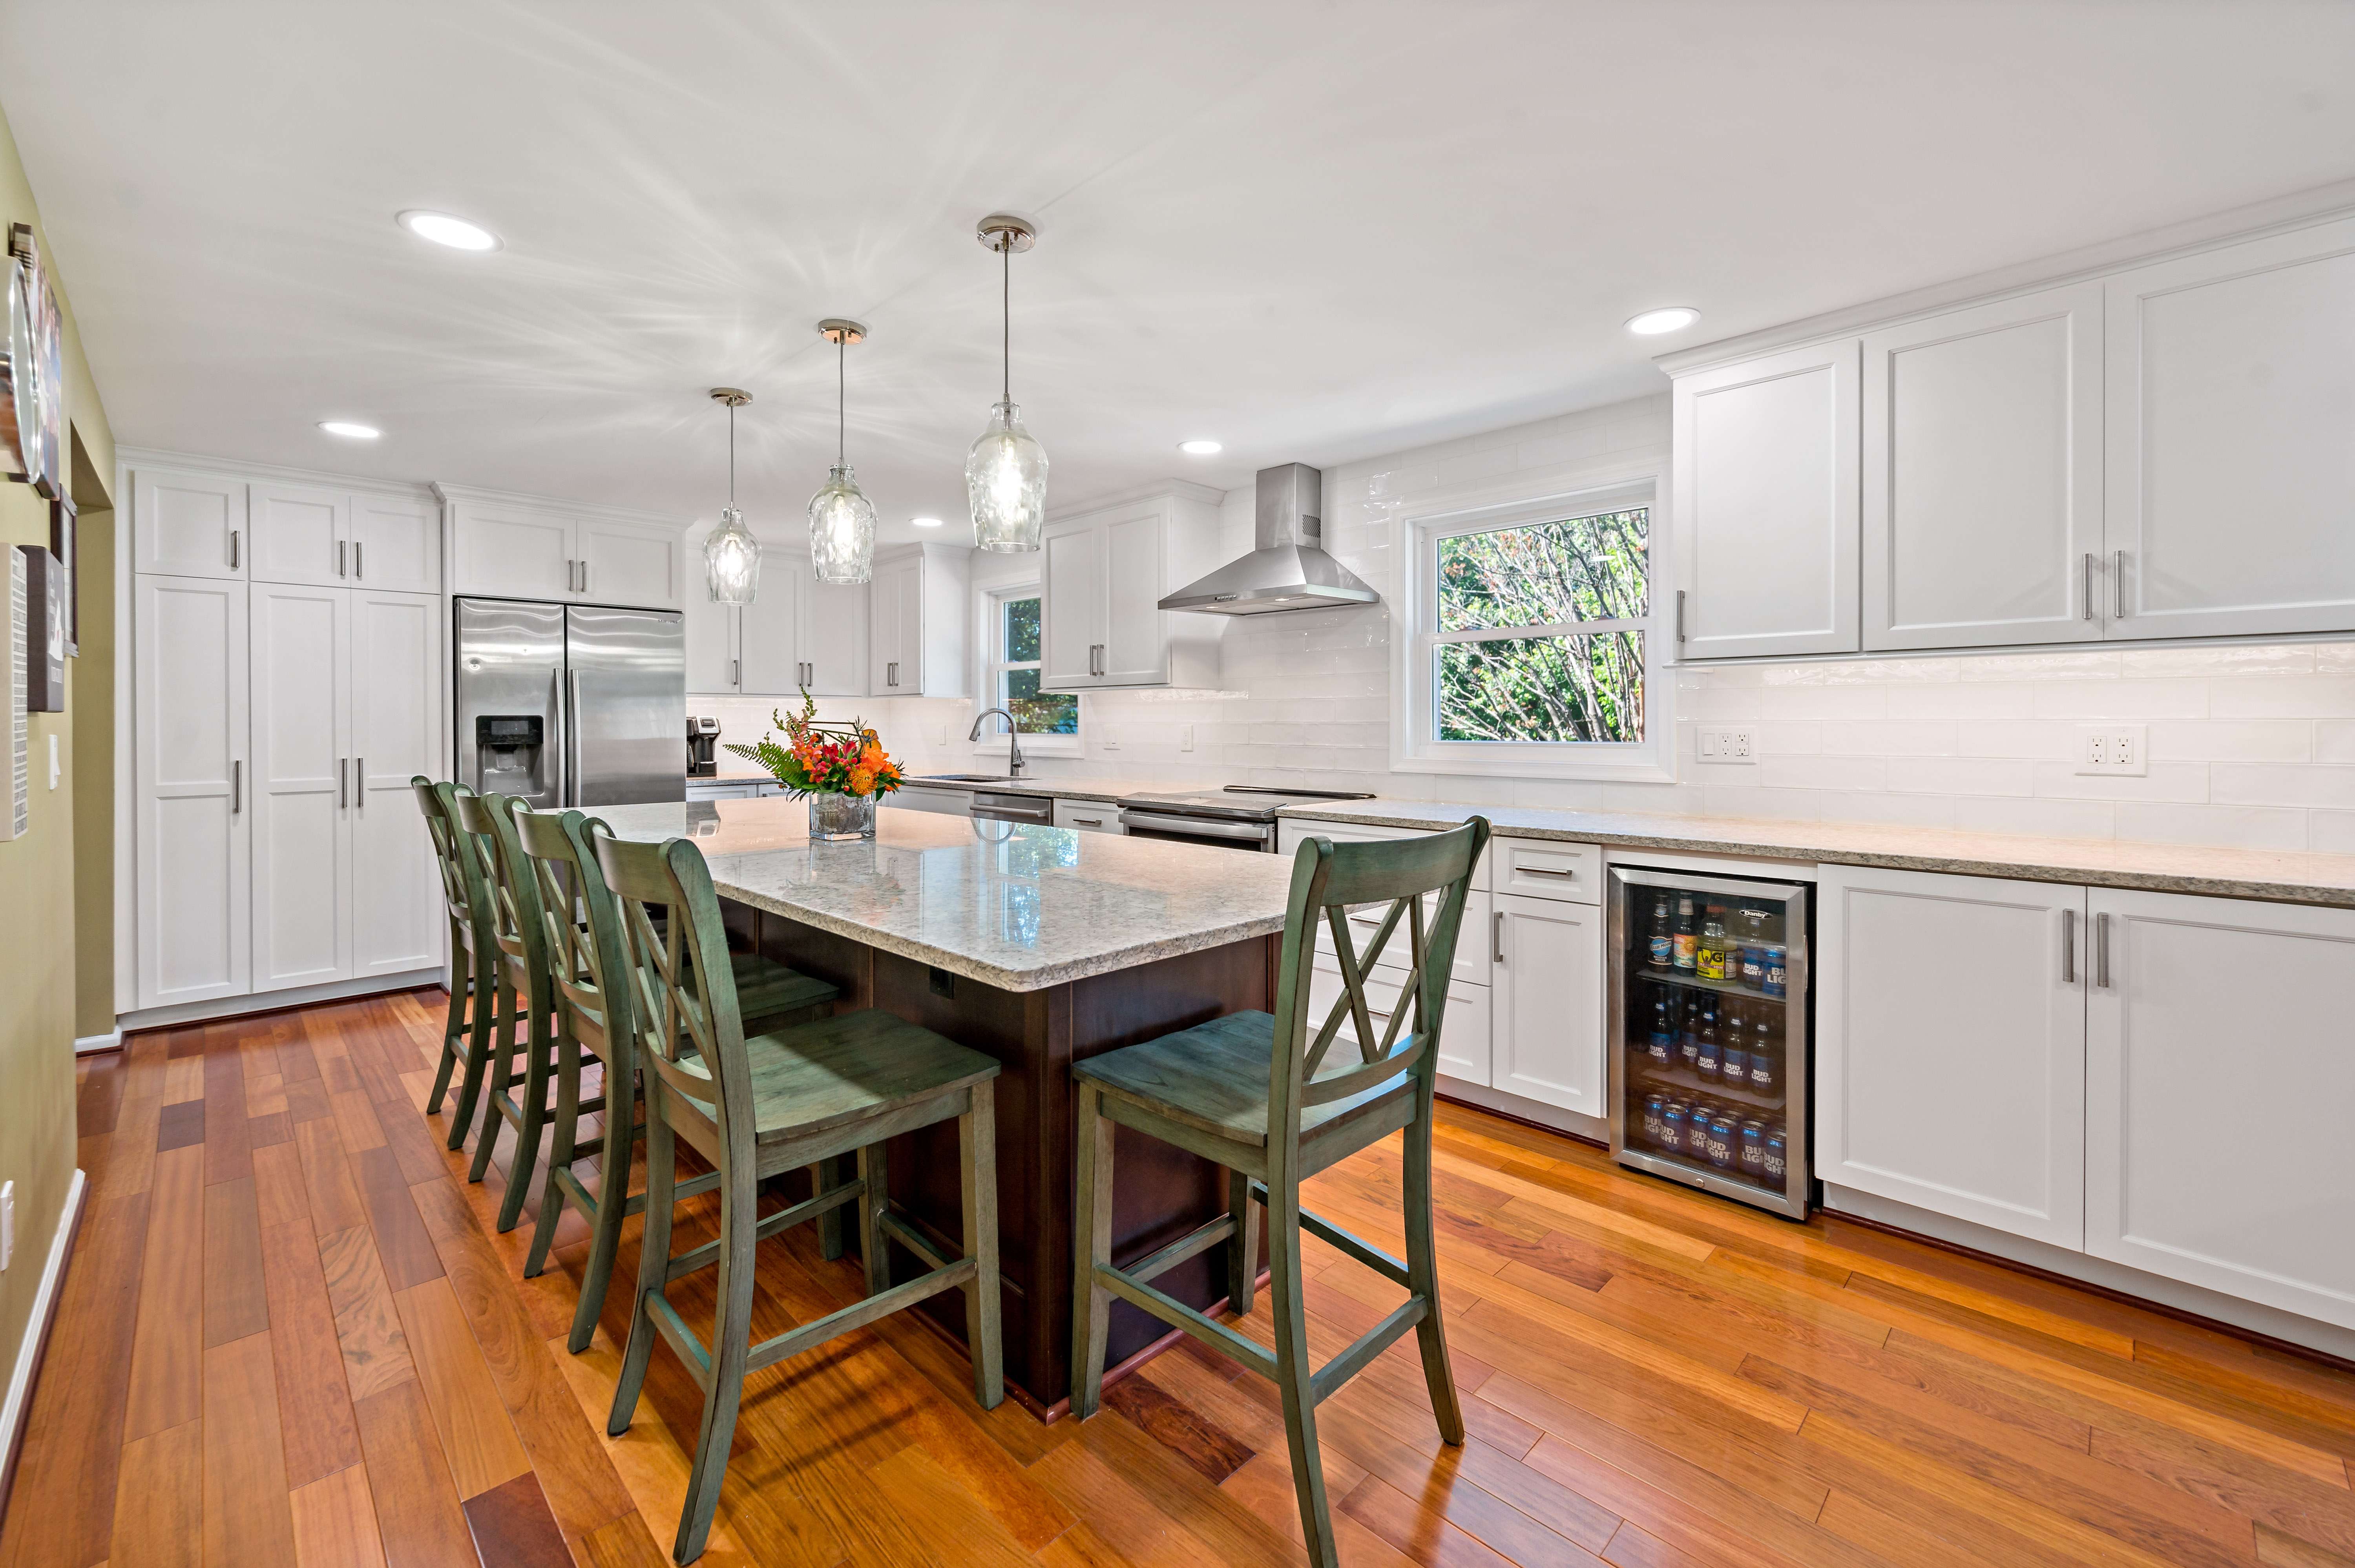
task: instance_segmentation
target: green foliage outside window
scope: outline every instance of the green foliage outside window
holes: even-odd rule
[[[1076,735],[1079,725],[1077,695],[1040,691],[1041,627],[1041,599],[1030,597],[1003,601],[1003,664],[1012,667],[1002,669],[998,703],[1014,714],[1020,733]]]
[[[1638,621],[1648,613],[1648,510],[1632,508],[1555,522],[1444,537],[1437,541],[1438,629],[1442,634],[1547,628],[1526,636],[1444,640],[1436,647],[1437,739],[1455,741],[1640,742],[1645,734],[1643,632],[1623,627],[1581,632],[1551,630],[1585,623]]]

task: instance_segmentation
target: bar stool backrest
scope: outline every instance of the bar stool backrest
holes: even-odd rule
[[[474,837],[457,824],[458,799],[473,795],[465,786],[445,781],[434,783],[419,774],[410,780],[433,843],[450,916],[463,927],[479,953],[496,930],[489,882]]]
[[[591,840],[605,880],[619,904],[627,944],[638,1061],[655,1074],[654,1087],[690,1102],[717,1125],[725,1157],[749,1170],[754,1152],[753,1090],[736,987],[719,901],[703,854],[691,840],[676,837],[656,845],[618,839],[601,833]],[[661,1094],[651,1097],[655,1109],[677,1124]],[[650,916],[649,906],[664,917],[660,930]]]
[[[1302,1112],[1378,1088],[1405,1073],[1413,1073],[1428,1104],[1454,956],[1472,872],[1490,835],[1487,819],[1476,816],[1455,830],[1408,839],[1351,843],[1316,837],[1303,840],[1295,856],[1274,1012],[1276,1046],[1271,1063],[1269,1147],[1297,1148]],[[1377,1036],[1363,979],[1404,923],[1410,970],[1384,1029]],[[1344,988],[1312,1039],[1309,995],[1320,920],[1329,931]],[[1391,906],[1359,955],[1349,936],[1348,909],[1388,901]],[[1350,1027],[1359,1061],[1341,1072],[1316,1076],[1345,1022]],[[1440,901],[1426,927],[1423,897],[1435,892]]]
[[[458,798],[456,815],[460,826],[473,837],[490,871],[495,939],[522,970],[530,1010],[526,1016],[539,1019],[553,1004],[553,996],[539,994],[550,971],[538,878],[522,853],[515,824],[515,814],[526,807],[517,796],[468,795]]]
[[[618,906],[604,878],[591,843],[592,834],[610,832],[602,822],[572,809],[559,814],[525,809],[513,817],[522,855],[535,872],[542,925],[558,992],[590,1044],[616,1040],[626,1045],[632,1026],[628,986],[615,987],[611,978],[628,974],[628,957]]]

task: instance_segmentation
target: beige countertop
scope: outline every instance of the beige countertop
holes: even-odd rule
[[[1029,991],[1283,930],[1291,873],[1288,859],[1195,845],[1000,823],[916,811],[882,811],[873,843],[811,843],[806,837],[806,803],[780,797],[609,806],[594,812],[619,837],[647,842],[685,836],[699,843],[721,895],[1006,990]]]
[[[957,780],[912,774],[902,780],[907,786],[1111,802],[1138,794],[1197,792],[1220,786],[1196,782],[1144,781],[1130,779],[1094,779],[1039,776],[1000,780]]]
[[[1284,808],[1284,819],[1441,829],[1482,814],[1498,836],[1568,840],[1689,853],[1738,855],[1806,862],[1858,865],[2355,908],[2355,856],[2015,836],[1892,825],[1766,820],[1476,805],[1380,799]]]

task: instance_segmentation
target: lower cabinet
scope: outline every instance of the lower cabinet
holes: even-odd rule
[[[1816,1141],[1817,1174],[1827,1180],[2069,1249],[2084,1246],[2085,890],[2077,886],[1825,865],[1818,875]]]
[[[969,816],[972,809],[972,793],[967,790],[914,785],[905,785],[883,796],[882,803],[884,807]]]
[[[1112,802],[1059,798],[1054,803],[1054,823],[1056,827],[1079,831],[1124,835],[1126,830],[1121,822],[1121,807]]]
[[[2093,923],[2087,1053],[2086,1250],[2098,1257],[2355,1329],[2355,1050],[2350,1050],[2345,999],[2355,991],[2355,911],[2100,889],[2089,894]]]
[[[1465,927],[1464,940],[1487,939],[1490,945],[1492,1006],[1490,1087],[1600,1119],[1607,1115],[1603,1036],[1605,944],[1604,906],[1561,899],[1497,893],[1486,932]]]
[[[1441,1075],[1486,1085],[1489,1083],[1492,1068],[1490,990],[1487,986],[1453,981],[1447,990],[1446,1008],[1441,1025],[1437,1071]],[[1377,1041],[1390,1029],[1394,1010],[1401,1003],[1407,970],[1383,962],[1366,973],[1363,983]],[[1338,963],[1329,950],[1320,950],[1312,970],[1309,1029],[1312,1040],[1345,991]],[[1327,1052],[1347,1052],[1342,1060],[1354,1060],[1355,1034],[1345,1021]]]

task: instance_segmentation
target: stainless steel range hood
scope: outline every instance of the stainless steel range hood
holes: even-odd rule
[[[1379,603],[1379,595],[1321,548],[1321,472],[1305,464],[1293,464],[1261,470],[1256,476],[1255,549],[1159,601],[1160,610],[1252,615]]]

